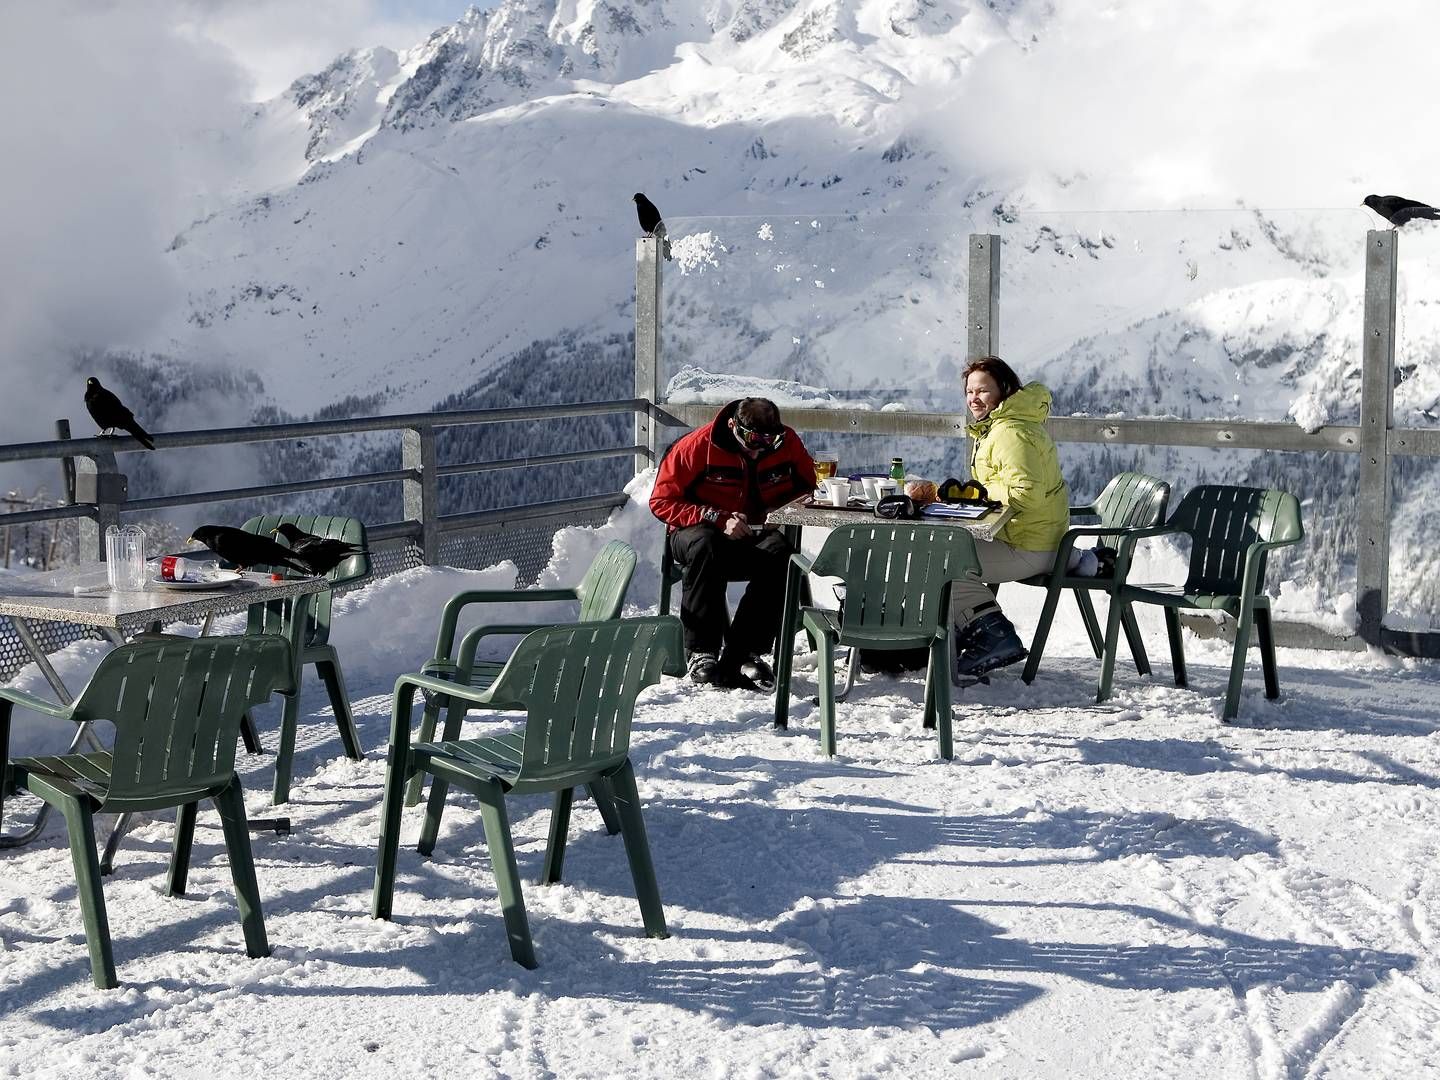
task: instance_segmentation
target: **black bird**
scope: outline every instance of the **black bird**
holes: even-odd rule
[[[293,555],[306,564],[316,576],[327,574],[351,556],[362,553],[365,549],[337,538],[323,538],[307,533],[290,523],[284,523],[272,531],[285,538]]]
[[[1417,201],[1398,196],[1381,196],[1372,194],[1363,199],[1363,205],[1371,209],[1396,228],[1415,218],[1432,219],[1440,220],[1440,209]]]
[[[215,525],[205,525],[195,529],[189,539],[203,544],[222,559],[241,569],[248,569],[256,566],[285,567],[310,575],[314,572],[293,553],[270,538],[235,528]]]
[[[147,449],[154,449],[153,441],[147,432],[139,425],[130,409],[125,406],[114,393],[103,387],[96,377],[87,378],[84,400],[88,411],[101,430],[102,434],[108,434],[119,428],[128,432]]]
[[[640,226],[646,235],[653,236],[660,240],[664,258],[669,261],[672,257],[666,227],[656,206],[642,193],[636,192],[633,197],[637,210],[637,214]]]

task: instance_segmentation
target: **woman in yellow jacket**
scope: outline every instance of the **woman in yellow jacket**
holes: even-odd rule
[[[1013,508],[1014,514],[994,540],[976,542],[981,568],[981,581],[956,581],[952,587],[952,619],[955,629],[955,682],[967,686],[991,670],[1023,659],[1027,654],[1014,629],[983,582],[1011,581],[1050,571],[1060,539],[1069,525],[1069,492],[1059,467],[1056,447],[1043,426],[1050,412],[1051,394],[1040,382],[1022,386],[1015,372],[1001,358],[990,356],[970,362],[964,373],[966,402],[973,419],[966,432],[973,440],[970,477],[984,485],[989,497]]]

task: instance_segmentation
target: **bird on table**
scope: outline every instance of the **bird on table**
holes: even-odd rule
[[[666,227],[656,206],[642,193],[633,194],[640,226],[643,232],[660,240],[664,258],[669,261],[672,257]]]
[[[98,378],[90,377],[86,382],[84,401],[87,409],[103,434],[110,434],[117,428],[127,432],[148,449],[154,450],[154,443],[150,436],[136,420],[133,414],[113,392],[102,386]]]
[[[1440,219],[1440,209],[1418,201],[1399,196],[1381,196],[1372,194],[1363,199],[1363,204],[1381,216],[1395,228],[1402,226],[1407,222],[1416,218],[1427,219]]]
[[[339,538],[324,538],[308,533],[291,523],[283,523],[272,530],[272,534],[278,534],[288,542],[290,553],[306,564],[315,575],[327,574],[351,556],[363,553],[365,549]]]
[[[286,567],[310,576],[314,572],[291,551],[269,538],[236,528],[216,525],[205,525],[195,529],[188,540],[203,544],[222,559],[241,569],[247,569],[257,566]]]

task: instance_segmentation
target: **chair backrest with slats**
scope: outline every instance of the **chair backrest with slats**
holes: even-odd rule
[[[1293,495],[1279,490],[1223,485],[1200,485],[1188,490],[1166,525],[1189,534],[1191,541],[1190,566],[1184,591],[1191,593],[1238,596],[1242,591],[1246,555],[1255,543],[1278,545],[1298,542],[1303,536],[1299,503]],[[1257,568],[1257,591],[1264,589],[1264,553]]]
[[[272,538],[285,547],[284,538],[270,535],[280,524],[292,524],[303,531],[322,538],[342,540],[363,549],[359,553],[350,556],[325,575],[333,588],[367,577],[371,571],[365,525],[356,518],[330,515],[286,514],[257,516],[245,521],[243,531]],[[246,632],[253,634],[284,634],[291,605],[283,601],[250,606]],[[332,617],[333,592],[326,590],[313,596],[311,602],[311,627],[307,637],[307,645],[323,645],[327,643]],[[287,577],[300,577],[300,573],[289,567],[255,567],[265,572],[278,572]]]
[[[619,617],[637,562],[636,552],[627,542],[616,540],[606,544],[596,556],[577,588],[580,601],[579,620],[583,622],[608,620]]]
[[[908,631],[919,637],[932,636],[948,621],[948,582],[965,577],[979,579],[979,565],[972,536],[961,527],[921,523],[875,521],[832,529],[813,565],[814,574],[842,579],[846,588],[842,632],[858,627]]]
[[[143,809],[153,805],[175,805],[175,796],[223,787],[233,774],[237,735],[244,712],[267,701],[275,690],[291,690],[291,669],[288,642],[274,636],[150,640],[122,646],[106,655],[76,704],[76,719],[111,721],[115,728],[110,786],[104,804],[107,809]]]
[[[1145,528],[1159,525],[1164,519],[1170,493],[1170,485],[1156,477],[1136,472],[1122,472],[1110,480],[1090,508],[1094,516],[1099,517],[1099,526],[1112,526],[1118,528]],[[1113,548],[1118,542],[1118,535],[1102,535],[1099,542]]]
[[[628,756],[631,724],[636,696],[646,687],[659,681],[662,671],[683,656],[680,621],[672,615],[563,625],[535,631],[524,638],[493,685],[492,698],[525,707],[526,717],[522,762],[516,785],[529,780],[551,780],[619,765]]]

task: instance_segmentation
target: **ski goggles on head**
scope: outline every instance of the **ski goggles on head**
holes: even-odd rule
[[[733,419],[733,429],[738,441],[748,450],[772,450],[780,446],[784,437],[784,431],[769,432],[748,428],[737,419]]]

